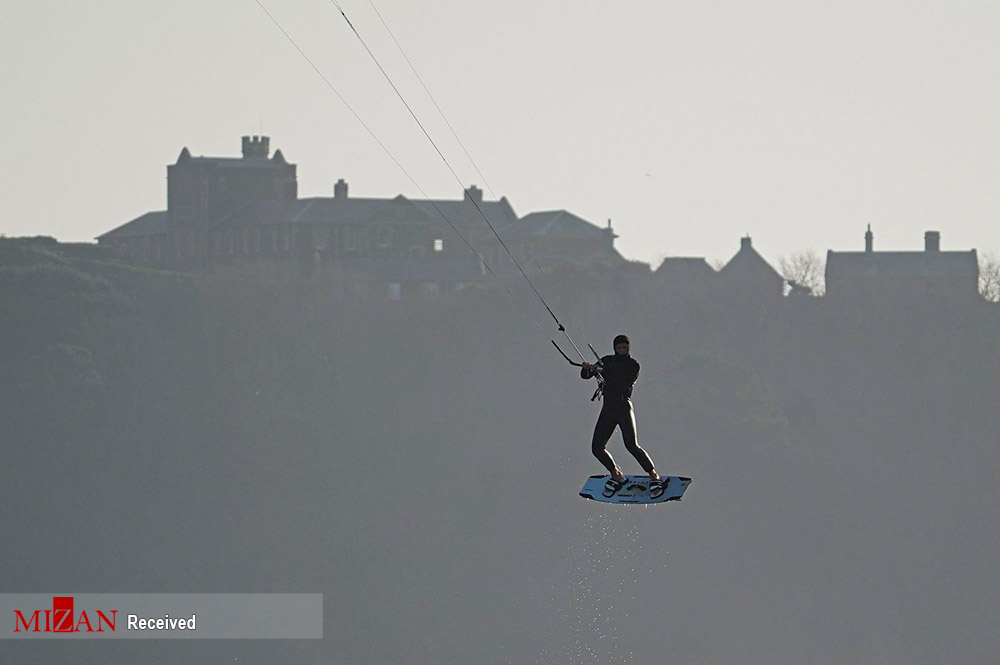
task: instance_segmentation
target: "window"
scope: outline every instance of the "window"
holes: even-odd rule
[[[391,242],[391,233],[389,227],[385,226],[379,226],[377,233],[377,243],[379,247],[385,248],[390,246]]]

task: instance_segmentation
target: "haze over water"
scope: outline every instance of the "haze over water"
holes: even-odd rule
[[[677,301],[655,284],[605,272],[580,291],[542,277],[543,293],[560,288],[561,312],[577,322],[578,334],[604,352],[617,332],[627,332],[642,370],[634,395],[640,441],[663,472],[694,478],[682,502],[645,508],[606,506],[576,496],[585,476],[601,471],[588,449],[598,406],[588,400],[594,384],[582,381],[501,289],[483,289],[436,301],[394,303],[355,301],[321,278],[287,281],[245,273],[182,277],[11,249],[4,241],[2,354],[3,532],[9,535],[1,587],[9,592],[321,592],[325,599],[325,638],[319,642],[100,643],[4,641],[11,662],[247,662],[251,663],[640,662],[664,657],[718,664],[984,662],[996,651],[996,523],[998,327],[994,305],[836,308],[830,300]],[[610,450],[628,471],[637,472],[615,434]]]

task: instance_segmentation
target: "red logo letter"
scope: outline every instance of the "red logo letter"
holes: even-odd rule
[[[15,628],[13,632],[22,632],[18,627],[18,618],[25,631],[34,632],[39,632],[39,612],[37,609],[31,616],[30,622],[25,620],[22,614],[19,610],[15,610]],[[34,625],[33,631],[29,626],[32,622]]]
[[[54,632],[74,632],[73,619],[74,597],[53,597],[53,604]]]
[[[102,620],[103,618],[103,623],[107,623],[113,633],[115,630],[115,626],[116,616],[117,610],[111,610],[112,617],[113,618],[109,621],[106,615],[102,611],[98,610],[97,612],[98,618],[98,628],[97,632],[104,632],[102,626]]]

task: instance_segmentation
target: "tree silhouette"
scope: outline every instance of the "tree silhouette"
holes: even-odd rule
[[[1000,259],[995,253],[986,253],[981,256],[979,262],[979,292],[987,301],[994,302],[1000,302]]]
[[[789,284],[791,288],[791,295],[801,295],[822,296],[825,292],[824,262],[814,250],[804,250],[785,257],[780,258],[778,262],[779,271]]]

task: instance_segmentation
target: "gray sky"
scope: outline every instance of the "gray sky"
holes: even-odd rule
[[[877,249],[921,249],[924,229],[942,231],[942,249],[1000,250],[1000,161],[1000,5],[991,2],[807,1],[590,2],[586,1],[375,0],[378,7],[487,179],[477,176],[396,50],[367,0],[343,0],[341,4],[466,183],[509,198],[518,214],[562,208],[602,225],[611,217],[624,255],[656,264],[664,255],[730,257],[745,233],[771,262],[798,249],[862,249],[865,225],[872,223]],[[4,97],[0,115],[8,134],[1,157],[5,212],[0,231],[9,235],[48,234],[64,240],[87,240],[149,210],[166,208],[165,168],[186,145],[195,155],[237,156],[240,135],[264,132],[299,169],[299,196],[328,196],[341,176],[357,196],[421,195],[252,0],[41,2],[7,4],[0,41]],[[332,3],[326,0],[261,0],[431,197],[458,198],[462,191],[379,73]]]

